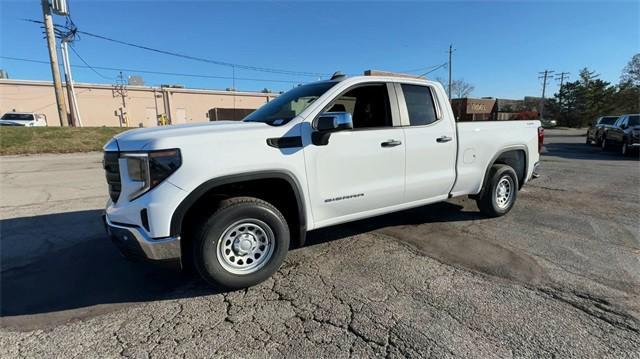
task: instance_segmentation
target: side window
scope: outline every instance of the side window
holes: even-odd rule
[[[429,125],[437,120],[436,113],[430,88],[425,86],[403,84],[401,85],[405,100],[408,112],[410,125],[413,126]]]
[[[618,125],[618,127],[624,128],[626,123],[627,119],[626,117],[621,117],[620,121]]]
[[[331,104],[327,110],[329,112],[348,112],[352,115],[354,128],[392,127],[392,123],[391,112],[388,92],[386,84],[374,84],[370,85],[360,86],[350,90],[341,96]]]

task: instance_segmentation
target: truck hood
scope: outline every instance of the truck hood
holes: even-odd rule
[[[246,131],[269,128],[267,124],[255,122],[227,121],[217,121],[204,123],[163,126],[159,127],[133,129],[114,136],[120,151],[132,151],[162,149],[180,147],[184,142],[199,137],[238,131]]]

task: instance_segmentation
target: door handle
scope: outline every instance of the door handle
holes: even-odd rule
[[[389,140],[381,143],[381,147],[394,147],[402,144],[402,142],[398,140]]]
[[[438,138],[435,140],[439,143],[444,143],[448,142],[452,140],[452,137],[446,136],[442,136]]]

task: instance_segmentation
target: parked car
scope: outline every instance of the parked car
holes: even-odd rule
[[[207,123],[132,130],[115,136],[104,147],[104,164],[110,197],[104,218],[109,235],[122,252],[155,260],[180,260],[185,267],[192,263],[204,279],[213,284],[231,288],[247,287],[265,280],[280,267],[290,246],[303,245],[307,231],[442,201],[452,197],[471,196],[485,215],[492,217],[504,216],[514,206],[519,189],[536,175],[543,132],[539,121],[498,121],[457,123],[443,87],[436,81],[370,73],[366,76],[347,77],[343,75],[294,88],[264,105],[241,121],[216,121]]]
[[[544,128],[549,128],[556,127],[557,125],[557,121],[555,120],[550,120],[542,118],[541,120],[540,118],[541,123]]]
[[[620,116],[613,126],[606,131],[603,137],[601,148],[606,151],[609,147],[616,147],[620,149],[621,154],[628,155],[633,151],[637,152],[640,147],[640,114],[629,114]]]
[[[593,123],[591,123],[587,131],[586,144],[592,144],[601,145],[602,140],[603,136],[607,129],[612,127],[618,118],[618,116],[604,116],[599,118]]]
[[[18,112],[6,112],[0,119],[0,126],[19,126],[38,127],[42,127],[47,126],[46,116],[43,114],[32,113]]]

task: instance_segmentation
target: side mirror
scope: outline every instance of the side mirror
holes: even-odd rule
[[[316,131],[312,133],[312,144],[319,146],[324,146],[328,144],[331,133],[348,129],[353,129],[352,115],[347,112],[326,112],[321,114],[316,121],[315,124]]]
[[[353,127],[352,115],[347,112],[327,112],[320,114],[316,122],[316,129],[321,132],[334,132],[347,129],[352,129]]]

